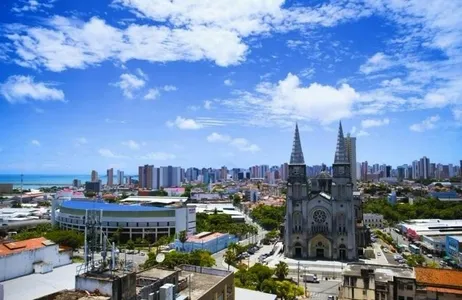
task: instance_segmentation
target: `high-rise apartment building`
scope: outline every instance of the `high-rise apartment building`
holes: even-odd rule
[[[353,185],[353,190],[357,190],[357,186],[356,167],[356,137],[351,137],[349,133],[345,139],[345,141],[347,154],[351,165],[350,172],[351,170],[351,178]]]
[[[419,161],[416,160],[412,162],[412,179],[414,179],[414,180],[419,178]]]
[[[91,182],[97,182],[99,179],[98,172],[94,170],[92,170],[91,175]]]
[[[222,181],[226,181],[227,179],[228,174],[228,170],[226,166],[222,166],[220,170],[220,180]]]
[[[113,172],[113,168],[109,168],[111,169],[107,169],[107,185],[109,186],[113,186],[113,174],[114,176]]]
[[[125,184],[124,179],[124,172],[119,170],[117,170],[117,179],[118,185],[123,185]]]
[[[417,178],[423,179],[427,179],[431,176],[429,176],[430,166],[430,159],[425,156],[420,159],[418,167],[419,169],[419,177]]]
[[[153,189],[154,170],[154,166],[152,165],[146,165],[142,166],[139,166],[138,176],[139,180],[139,188],[152,189]]]
[[[280,176],[281,180],[286,181],[287,181],[288,175],[288,163],[285,163],[280,166]]]
[[[369,169],[368,164],[368,162],[366,161],[361,164],[361,180],[363,181],[367,181],[368,169]]]

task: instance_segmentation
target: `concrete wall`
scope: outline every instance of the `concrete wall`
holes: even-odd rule
[[[75,286],[75,290],[83,290],[91,292],[95,292],[97,290],[104,295],[110,296],[112,300],[136,300],[136,273],[127,274],[123,277],[109,278],[111,277],[100,277],[80,275],[76,275]]]
[[[33,264],[37,262],[42,262],[51,264],[54,267],[65,265],[71,263],[70,252],[59,253],[59,245],[51,245],[42,248],[20,252],[0,257],[0,281],[2,281],[18,277],[30,274],[34,272],[34,268]]]
[[[78,290],[85,290],[91,292],[98,290],[101,294],[110,296],[112,297],[113,290],[112,285],[113,287],[113,283],[111,280],[104,278],[99,278],[80,276],[78,276],[80,275],[76,276],[75,285],[75,289]]]

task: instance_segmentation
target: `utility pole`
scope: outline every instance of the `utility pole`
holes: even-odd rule
[[[300,279],[300,261],[298,261],[297,268],[297,285],[299,285],[300,281],[299,283]]]

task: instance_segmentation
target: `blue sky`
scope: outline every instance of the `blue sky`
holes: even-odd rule
[[[357,137],[357,160],[396,165],[408,163],[425,155],[435,162],[456,163],[462,156],[462,1],[381,0],[321,1],[245,0],[196,1],[138,0],[90,1],[10,0],[0,3],[0,137],[0,173],[87,173],[92,169],[103,170],[112,167],[132,172],[141,164],[219,167],[247,167],[254,164],[281,164],[289,159],[295,122],[299,123],[306,164],[332,163],[338,122],[342,120],[345,131]]]

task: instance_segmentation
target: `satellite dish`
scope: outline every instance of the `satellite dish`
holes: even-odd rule
[[[159,253],[156,257],[156,262],[161,263],[165,260],[165,255],[163,253]]]

